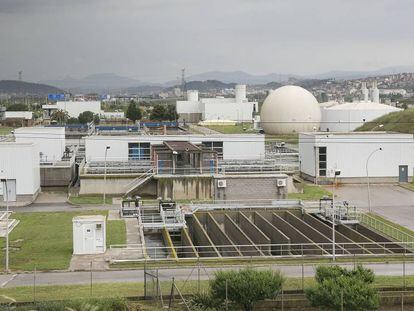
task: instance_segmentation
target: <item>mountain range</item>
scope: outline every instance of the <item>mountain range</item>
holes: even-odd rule
[[[273,73],[261,75],[252,74],[242,71],[210,71],[185,77],[187,81],[204,81],[211,80],[220,81],[224,83],[238,83],[254,85],[261,84],[266,84],[272,82],[285,82],[292,78],[297,79],[355,79],[406,72],[414,72],[414,66],[394,66],[372,71],[332,71],[316,74],[303,74]],[[178,81],[168,81],[164,83],[153,83],[122,76],[112,73],[99,73],[80,78],[75,78],[68,76],[62,79],[54,80],[39,81],[39,83],[51,85],[73,92],[92,92],[105,93],[127,91],[135,90],[140,91],[150,91],[159,90],[165,87],[170,87],[176,85]]]
[[[53,86],[43,84],[27,82],[14,80],[0,80],[0,94],[8,94],[29,95],[46,96],[51,93],[63,93],[64,91],[60,89]]]

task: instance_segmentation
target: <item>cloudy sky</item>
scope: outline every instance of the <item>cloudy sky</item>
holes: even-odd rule
[[[276,73],[317,73],[333,70],[372,70],[384,67],[400,65],[414,65],[414,1],[410,0],[0,0],[0,79],[16,79],[18,70],[23,70],[24,79],[34,81],[59,78],[67,76],[80,77],[95,73],[111,72],[147,81],[164,81],[176,78],[181,68],[186,67],[188,75],[213,70],[229,71],[242,70],[255,74]]]

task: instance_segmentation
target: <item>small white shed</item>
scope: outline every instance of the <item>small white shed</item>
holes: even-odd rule
[[[78,216],[73,218],[73,254],[77,255],[82,254],[98,254],[106,252],[106,217],[102,215],[86,215],[84,216]]]

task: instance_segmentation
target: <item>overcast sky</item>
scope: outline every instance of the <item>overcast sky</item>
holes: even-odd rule
[[[82,77],[88,74],[110,72],[147,81],[163,81],[175,79],[184,66],[189,75],[214,70],[228,71],[241,70],[255,74],[276,73],[317,73],[333,70],[369,70],[398,65],[414,65],[414,0],[408,0],[0,0],[0,79],[16,79],[18,70],[23,70],[24,79],[32,81],[59,78],[66,76]]]

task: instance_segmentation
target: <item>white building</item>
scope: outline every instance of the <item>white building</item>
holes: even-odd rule
[[[42,105],[42,109],[44,110],[44,118],[50,118],[54,111],[58,110],[62,110],[67,112],[70,118],[71,117],[77,118],[82,112],[89,111],[99,115],[102,113],[101,106],[101,101],[59,101],[55,104],[50,104]]]
[[[40,157],[40,162],[45,163],[54,163],[61,160],[65,151],[65,127],[22,127],[16,129],[14,133],[15,135],[15,139],[17,143],[30,143],[32,142],[36,144]]]
[[[73,218],[73,254],[75,255],[98,254],[106,252],[106,217],[102,215],[87,215],[83,216],[78,216]]]
[[[333,180],[335,170],[340,170],[340,175],[337,179],[341,182],[366,182],[367,172],[367,161],[369,178],[374,182],[396,182],[394,181],[406,182],[413,177],[414,159],[414,140],[412,134],[389,133],[383,132],[326,133],[320,132],[311,132],[299,134],[299,158],[301,175],[305,178],[313,181],[319,183],[329,182]]]
[[[29,120],[33,119],[33,112],[29,111],[5,111],[4,118],[7,119],[20,119]]]
[[[321,107],[322,119],[320,127],[320,131],[339,132],[350,132],[361,126],[367,122],[371,122],[380,117],[393,112],[402,111],[402,109],[388,105],[367,101],[369,102],[362,101],[358,102],[355,102],[339,104],[326,107]]]
[[[152,136],[148,135],[134,136],[129,135],[121,136],[108,136],[98,135],[85,137],[86,162],[100,161],[104,161],[106,145],[110,146],[107,156],[107,161],[128,161],[129,159],[144,158],[150,158],[150,146],[156,144],[161,144],[165,141],[187,141],[196,144],[203,144],[217,151],[221,159],[228,160],[245,160],[253,160],[264,159],[265,155],[265,139],[264,135],[252,134],[219,134],[210,136],[200,135],[157,135]]]
[[[35,199],[40,191],[40,163],[38,148],[36,144],[32,143],[0,142],[0,177],[7,180],[8,198],[9,203],[18,201],[31,202]],[[4,202],[6,198],[5,193],[6,186],[4,183],[0,183],[0,202]]]
[[[103,112],[101,115],[103,118],[108,120],[115,119],[125,119],[125,113],[122,111],[117,111],[115,112]]]
[[[181,121],[194,122],[209,120],[229,120],[241,122],[251,122],[253,117],[253,113],[258,111],[258,102],[249,102],[246,96],[246,85],[236,85],[234,98],[226,98],[222,97],[210,98],[203,98],[199,99],[198,91],[194,90],[189,90],[187,93],[187,101],[177,101],[176,105],[177,107],[177,112]]]

